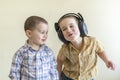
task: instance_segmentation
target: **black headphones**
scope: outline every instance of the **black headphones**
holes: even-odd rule
[[[83,37],[87,36],[88,32],[86,24],[85,25],[84,20],[81,14],[80,13],[74,14],[76,13],[68,13],[64,15],[58,20],[59,21],[54,24],[56,32],[57,32],[59,38],[63,43],[68,44],[70,42],[65,39],[59,26],[59,22],[63,19],[67,17],[75,17],[78,21],[78,25],[80,32],[80,36]]]

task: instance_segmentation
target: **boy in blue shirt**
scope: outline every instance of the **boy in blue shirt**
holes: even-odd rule
[[[58,77],[58,73],[56,67],[56,63],[55,59],[53,55],[53,51],[45,44],[47,38],[48,28],[48,22],[44,19],[40,17],[36,16],[31,16],[25,21],[24,28],[25,32],[27,37],[28,37],[28,39],[25,44],[25,45],[20,48],[15,54],[13,58],[12,64],[11,66],[11,70],[9,76],[11,80],[59,80]]]

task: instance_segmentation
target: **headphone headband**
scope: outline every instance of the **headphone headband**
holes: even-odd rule
[[[84,20],[81,14],[79,13],[75,14],[77,13],[68,13],[64,15],[58,20],[58,23],[61,22],[59,21],[65,17],[69,17],[70,16],[74,17],[83,22],[84,22]]]

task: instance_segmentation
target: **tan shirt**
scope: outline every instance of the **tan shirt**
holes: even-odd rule
[[[70,42],[67,46],[66,44],[62,45],[62,47],[59,52],[58,57],[61,61],[63,61],[64,66],[63,69],[64,74],[69,77],[75,80],[90,80],[91,78],[95,78],[97,73],[96,65],[97,63],[97,54],[99,54],[103,52],[104,50],[104,49],[100,42],[95,38],[88,36],[86,37],[84,37],[83,40],[83,48],[82,46],[81,50],[77,50]]]

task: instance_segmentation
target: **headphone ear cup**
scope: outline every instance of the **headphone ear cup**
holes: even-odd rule
[[[58,36],[61,41],[66,44],[67,44],[69,43],[70,42],[65,39],[63,34],[61,30],[58,31]]]
[[[83,22],[79,22],[78,24],[80,31],[80,36],[82,37],[87,36],[88,32],[86,24]]]
[[[61,30],[59,30],[58,35],[59,38],[62,42],[64,38],[64,37]]]
[[[59,26],[58,23],[56,23],[55,24],[54,23],[55,29],[60,40],[66,44],[70,43],[68,42],[70,41],[65,40],[64,35],[63,37],[62,31],[61,31]]]
[[[60,40],[61,40],[63,35],[57,22],[56,24],[55,22],[54,27],[55,25],[55,29],[57,33]]]
[[[59,26],[58,23],[56,23],[54,24],[56,32],[60,31],[59,30]]]

